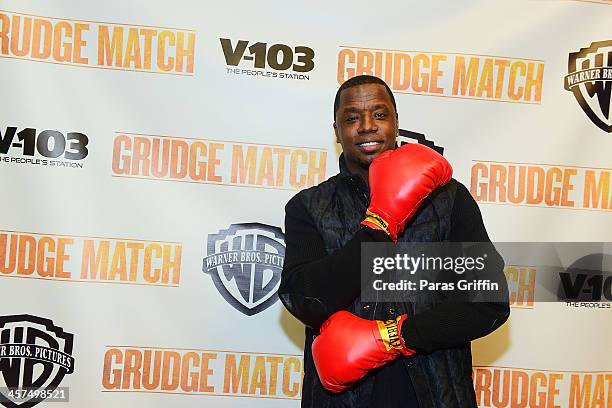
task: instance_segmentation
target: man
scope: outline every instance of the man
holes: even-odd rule
[[[334,105],[334,130],[343,151],[339,161],[340,173],[315,187],[300,192],[286,204],[285,236],[286,250],[279,296],[289,311],[306,325],[302,407],[421,407],[476,407],[471,375],[470,341],[494,331],[509,315],[508,303],[431,304],[402,302],[377,304],[360,301],[360,254],[362,242],[428,242],[445,241],[468,242],[490,242],[477,205],[465,187],[450,177],[448,163],[431,149],[422,146],[395,149],[399,126],[394,97],[387,85],[378,78],[364,75],[351,78],[338,89]],[[395,329],[401,330],[401,341],[395,350],[374,362],[368,354],[366,366],[355,367],[346,355],[354,356],[359,350],[346,350],[354,345],[359,348],[370,340],[359,338],[358,328],[376,321],[396,322]],[[503,261],[496,272],[502,274]],[[422,185],[432,180],[436,180],[433,185]],[[370,195],[379,192],[375,199]]]

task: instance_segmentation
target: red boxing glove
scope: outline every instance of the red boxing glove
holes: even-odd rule
[[[407,348],[401,337],[401,327],[408,315],[403,315],[389,321],[369,320],[363,319],[347,311],[340,311],[333,314],[320,328],[320,333],[314,340],[312,347],[312,352],[315,365],[322,384],[328,391],[339,393],[349,388],[371,370],[381,366],[394,359],[400,354],[409,356],[416,352]]]
[[[447,183],[452,175],[452,168],[446,159],[431,148],[418,144],[407,144],[397,149],[385,151],[372,162],[369,169],[370,204],[366,214],[366,218],[360,223],[368,228],[383,230],[395,241],[424,199],[436,188]]]

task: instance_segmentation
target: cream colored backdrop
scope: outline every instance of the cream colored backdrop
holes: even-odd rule
[[[38,378],[43,389],[55,379],[70,391],[69,407],[142,406],[299,407],[303,326],[286,312],[275,296],[283,254],[284,204],[298,191],[336,174],[338,150],[331,127],[333,98],[340,82],[362,72],[383,76],[395,92],[401,128],[417,132],[444,149],[457,179],[464,183],[478,200],[489,234],[494,241],[610,241],[610,181],[612,142],[609,114],[612,54],[612,2],[551,0],[394,2],[262,2],[130,1],[82,2],[0,1],[0,213],[0,349],[1,386]],[[532,303],[528,286],[531,265],[516,265],[506,269],[514,295],[511,320],[495,333],[473,343],[476,390],[481,407],[612,407],[612,353],[609,303]],[[600,67],[601,78],[579,76],[571,91],[563,88],[570,54],[589,48],[577,58],[577,70]],[[74,357],[73,368],[60,368],[56,354],[37,355],[39,365],[27,353],[42,353],[41,345]],[[599,127],[583,110],[574,94],[585,95],[585,104],[602,123]],[[19,342],[20,332],[33,333],[35,327],[48,334]],[[30,344],[10,360],[11,344]],[[73,339],[59,340],[61,331],[73,334]]]

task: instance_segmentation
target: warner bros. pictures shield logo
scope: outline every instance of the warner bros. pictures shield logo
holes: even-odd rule
[[[285,252],[284,234],[280,228],[258,223],[231,224],[227,230],[222,230],[215,234],[209,234],[207,241],[207,255],[203,262],[203,271],[210,275],[217,289],[227,302],[239,311],[249,316],[256,314],[268,308],[278,300],[277,291],[279,287]]]
[[[610,109],[612,93],[612,39],[607,41],[593,42],[589,48],[580,48],[580,51],[569,54],[568,73],[563,80],[565,89],[572,92],[583,110],[594,124],[608,133],[612,133],[612,121]]]
[[[434,150],[440,154],[440,155],[444,155],[444,147],[436,145],[434,141],[428,140],[424,134],[416,132],[403,129],[399,129],[397,141],[400,146],[410,143],[417,144],[421,144],[426,146]]]
[[[74,369],[74,360],[72,356],[73,342],[73,334],[65,332],[62,328],[54,325],[52,320],[26,314],[20,315],[0,316],[0,387],[4,387],[0,393],[0,404],[8,408],[29,408],[41,402],[45,399],[40,397],[41,393],[32,392],[31,394],[38,397],[19,399],[19,403],[9,396],[11,390],[45,390],[47,393],[56,389],[62,381],[65,375],[73,373]]]

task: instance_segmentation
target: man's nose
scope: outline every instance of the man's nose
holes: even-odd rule
[[[365,133],[375,131],[377,130],[377,126],[375,121],[373,117],[369,115],[363,115],[360,121],[360,125],[358,131],[360,133]]]

